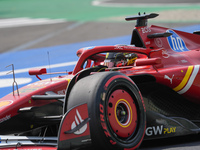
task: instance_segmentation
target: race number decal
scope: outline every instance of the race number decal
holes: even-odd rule
[[[182,38],[181,40],[181,37],[173,31],[172,30],[168,30],[165,32],[172,33],[172,35],[168,37],[167,38],[169,44],[172,50],[178,52],[189,51],[189,50],[186,46],[183,40]]]
[[[151,29],[148,27],[143,27],[145,28],[141,28],[142,32],[142,33],[146,33],[151,32]]]

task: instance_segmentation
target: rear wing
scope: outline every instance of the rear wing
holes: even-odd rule
[[[147,19],[149,19],[157,17],[159,14],[154,13],[146,14],[145,13],[141,15],[139,12],[137,16],[130,16],[125,18],[126,21],[137,20],[136,25],[136,27],[145,26],[147,26]]]
[[[125,18],[126,21],[137,20],[136,24],[134,30],[133,28],[132,36],[130,44],[133,45],[137,46],[135,47],[150,48],[150,47],[153,48],[153,47],[160,48],[154,45],[155,41],[156,37],[159,41],[160,39],[158,38],[168,37],[172,35],[172,33],[169,33],[165,31],[161,33],[159,32],[152,32],[151,27],[150,29],[147,25],[147,20],[153,18],[157,17],[159,14],[154,13],[146,14],[147,13],[141,14],[139,12],[137,16],[130,16]]]
[[[147,25],[147,20],[153,18],[157,17],[159,14],[154,13],[146,14],[147,13],[142,14],[138,13],[138,15],[134,16],[129,16],[124,19],[127,21],[137,20],[135,27],[137,28],[140,27],[146,27]],[[132,36],[130,44],[133,45],[135,45],[137,47],[141,47],[146,48],[146,47],[144,43],[142,38],[138,32],[137,29],[133,29]]]

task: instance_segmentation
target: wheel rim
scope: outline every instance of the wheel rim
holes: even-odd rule
[[[137,124],[137,111],[136,106],[134,102],[134,100],[128,92],[122,89],[118,89],[114,91],[113,91],[110,96],[108,102],[107,112],[108,118],[109,123],[112,130],[119,138],[127,138],[131,136],[134,132],[136,128]]]

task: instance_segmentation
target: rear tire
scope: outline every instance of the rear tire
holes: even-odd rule
[[[84,103],[88,103],[88,110],[90,119],[90,131],[91,135],[92,143],[95,148],[102,149],[116,149],[121,150],[125,148],[128,149],[136,149],[141,143],[143,139],[145,131],[146,125],[146,117],[144,105],[142,97],[139,90],[133,81],[128,77],[118,72],[102,72],[91,75],[79,80],[74,86],[71,91],[68,99],[67,110],[79,104]]]

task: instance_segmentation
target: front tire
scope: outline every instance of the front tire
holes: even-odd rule
[[[133,81],[128,77],[118,72],[102,72],[91,75],[79,80],[73,87],[68,99],[67,110],[81,103],[87,103],[90,120],[90,128],[92,143],[96,148],[101,149],[117,149],[121,150],[125,148],[126,149],[136,149],[141,143],[143,139],[145,131],[146,123],[146,117],[144,105],[142,97],[139,90]]]

